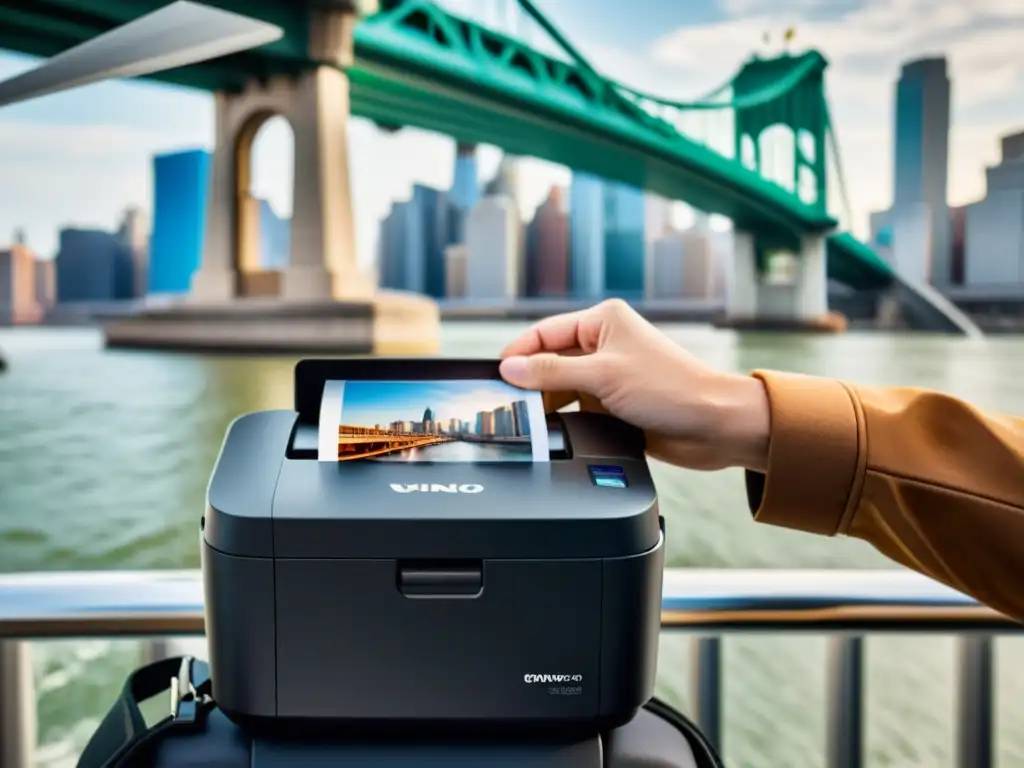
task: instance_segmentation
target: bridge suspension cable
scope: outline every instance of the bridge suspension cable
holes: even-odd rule
[[[610,80],[607,81],[617,89],[637,99],[649,101],[658,105],[683,110],[709,110],[728,109],[741,110],[760,106],[780,98],[794,88],[819,65],[812,59],[807,59],[778,80],[755,92],[739,98],[732,97],[728,102],[713,102],[701,101],[689,102],[673,100],[652,95]],[[711,93],[714,95],[731,87],[736,77],[732,77],[728,84]]]
[[[830,105],[825,97],[824,110],[826,123],[825,127],[826,139],[826,149],[830,154],[835,165],[843,216],[846,218],[846,229],[853,230],[853,223],[852,207],[844,174],[838,137],[832,119]]]

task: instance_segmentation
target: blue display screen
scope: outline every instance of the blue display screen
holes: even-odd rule
[[[624,469],[618,466],[598,465],[590,465],[588,468],[593,483],[599,487],[616,488],[626,488],[628,484]]]

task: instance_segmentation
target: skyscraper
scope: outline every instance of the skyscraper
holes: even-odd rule
[[[59,250],[56,260],[57,303],[84,302],[99,302],[134,298],[133,260],[130,250],[121,242],[116,234],[99,230],[67,229],[59,231]]]
[[[529,408],[526,401],[519,400],[512,403],[512,406],[516,430],[515,434],[521,436],[530,436]]]
[[[652,298],[663,299],[691,298],[696,299],[707,299],[712,297],[716,289],[716,275],[712,241],[709,232],[696,227],[685,231],[665,233],[655,241]]]
[[[422,290],[422,285],[413,287],[420,273],[416,266],[416,260],[419,250],[417,243],[422,243],[422,234],[419,228],[419,219],[415,214],[415,210],[411,201],[393,203],[390,212],[381,223],[379,239],[379,282],[382,287],[403,290]]]
[[[467,212],[477,203],[480,197],[480,189],[475,145],[461,143],[457,143],[456,150],[454,176],[450,196],[453,202]]]
[[[413,291],[440,298],[446,294],[445,263],[445,249],[457,240],[460,233],[462,214],[445,193],[423,185],[414,185],[410,201],[393,204],[391,212],[381,224],[379,255],[379,279],[383,287]]]
[[[641,299],[643,295],[646,254],[645,230],[646,206],[643,190],[620,184],[607,184],[605,188],[604,277],[605,295],[631,299]]]
[[[444,296],[446,288],[445,269],[445,248],[459,240],[462,234],[462,212],[453,210],[454,205],[446,193],[421,185],[415,185],[413,189],[413,202],[417,207],[423,220],[423,292],[430,296],[439,298]]]
[[[716,283],[716,267],[713,244],[709,231],[695,227],[682,233],[684,267],[683,298],[708,299],[715,295]]]
[[[549,191],[547,198],[538,208],[528,230],[526,296],[554,297],[566,296],[568,290],[569,222],[564,209],[562,189],[554,185]]]
[[[469,214],[466,229],[467,263],[466,296],[472,299],[487,299],[510,300],[516,298],[520,292],[521,223],[514,201],[502,196],[489,196],[482,199]]]
[[[125,210],[118,233],[118,238],[124,247],[130,252],[133,264],[133,296],[140,297],[146,295],[148,283],[149,232],[145,214],[139,208],[132,206]]]
[[[150,293],[183,293],[189,290],[192,276],[201,262],[208,190],[210,156],[206,151],[195,150],[155,156],[154,161],[154,197],[153,228],[150,242],[148,288]]]
[[[8,249],[0,250],[0,325],[37,323],[41,318],[42,310],[36,295],[36,257],[24,244],[15,244]]]
[[[681,232],[677,232],[663,235],[654,242],[652,250],[651,280],[647,292],[648,297],[654,299],[678,299],[682,297],[684,286],[684,246]]]
[[[37,258],[35,262],[35,290],[36,300],[44,312],[52,307],[56,300],[56,280],[55,261],[51,259],[45,259]]]
[[[504,154],[495,175],[488,183],[485,188],[485,195],[510,198],[518,208],[518,170],[516,156]]]
[[[947,207],[948,151],[950,120],[950,82],[944,56],[917,60],[905,64],[896,87],[894,162],[894,198],[892,210],[893,248],[905,254],[904,260],[912,263],[930,265],[930,271],[921,276],[941,287],[949,284],[951,276],[950,222]],[[917,238],[911,244],[897,242],[900,230],[918,233],[923,217],[927,218],[928,237],[925,242]],[[927,246],[929,253],[911,257],[907,248]]]
[[[1002,157],[999,164],[986,169],[986,194],[984,199],[967,206],[965,230],[964,283],[975,286],[990,285],[1016,286],[1016,290],[1024,290],[1024,132],[1004,137],[1001,142]]]
[[[672,229],[671,218],[671,205],[668,200],[657,195],[648,193],[645,202],[645,222],[644,235],[645,245],[644,276],[643,280],[645,296],[653,296],[652,290],[654,259],[654,245],[658,239],[670,233]]]
[[[569,279],[571,296],[582,299],[599,299],[603,297],[605,285],[605,220],[604,181],[598,177],[582,173],[573,173],[570,191],[570,242]]]
[[[462,243],[449,245],[445,250],[446,270],[446,298],[462,298],[466,295],[467,261],[468,255],[466,245]]]

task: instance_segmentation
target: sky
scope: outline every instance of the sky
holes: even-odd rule
[[[998,161],[998,136],[1024,128],[1024,6],[1022,0],[594,0],[534,0],[601,72],[637,89],[671,98],[692,99],[725,81],[753,51],[778,50],[780,33],[791,25],[797,30],[793,50],[816,46],[830,60],[827,87],[842,155],[855,233],[866,235],[868,211],[886,208],[891,201],[893,88],[902,61],[924,55],[948,55],[953,83],[953,124],[950,146],[949,201],[956,206],[984,196],[984,167]],[[20,227],[26,231],[30,245],[44,256],[54,255],[58,228],[69,225],[113,228],[129,204],[151,210],[151,157],[155,153],[213,145],[213,108],[210,94],[135,81],[102,83],[0,110],[0,246]],[[356,118],[349,133],[360,262],[372,263],[379,221],[394,200],[407,199],[413,182],[447,189],[452,179],[454,147],[448,138],[407,129],[389,135]],[[263,127],[254,150],[254,193],[269,200],[280,215],[291,215],[291,129],[279,118]],[[520,173],[520,200],[528,216],[553,184],[567,184],[569,170],[540,161],[524,160]],[[515,13],[504,13],[499,0],[443,0],[444,4],[545,45],[544,36]],[[0,79],[32,67],[32,60],[0,52]],[[497,149],[485,147],[480,152],[481,175],[490,176],[501,156]]]
[[[525,398],[526,393],[498,380],[460,381],[409,381],[389,382],[345,381],[341,417],[341,423],[353,426],[384,426],[395,421],[422,421],[426,408],[431,408],[435,421],[446,422],[453,418],[465,421],[474,421],[478,412],[491,410]]]

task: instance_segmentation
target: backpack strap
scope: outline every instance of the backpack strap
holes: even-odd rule
[[[158,661],[139,668],[128,678],[116,702],[104,718],[83,752],[77,764],[78,768],[120,768],[131,765],[141,751],[164,736],[167,732],[203,728],[206,713],[213,707],[208,664],[189,656],[178,656]],[[151,728],[147,726],[139,707],[140,703],[169,691],[170,695],[170,714]]]

